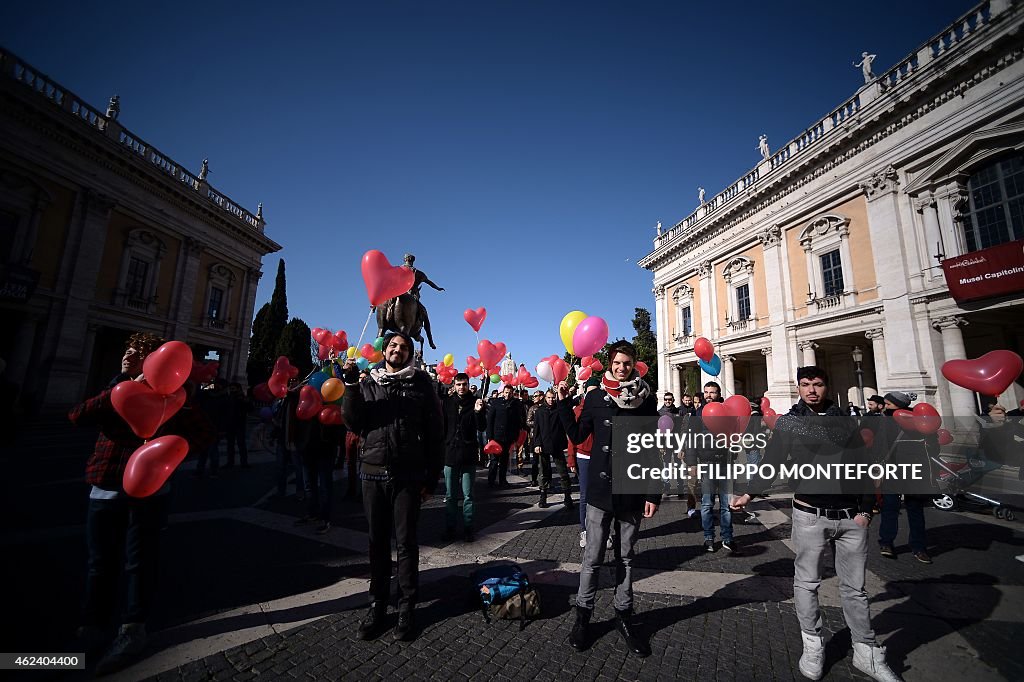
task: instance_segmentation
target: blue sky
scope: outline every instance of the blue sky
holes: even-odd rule
[[[363,252],[380,248],[396,264],[407,251],[445,293],[424,289],[438,351],[426,353],[428,362],[452,351],[461,366],[477,339],[461,316],[466,307],[489,309],[480,337],[502,342],[532,369],[541,356],[562,351],[557,324],[573,308],[607,319],[613,337],[631,337],[633,308],[653,308],[650,273],[634,264],[651,249],[656,220],[669,227],[695,209],[699,184],[712,196],[757,164],[757,136],[765,132],[774,151],[854,93],[863,82],[853,63],[864,49],[878,55],[874,71],[881,74],[971,7],[966,2],[865,0],[857,3],[783,2],[764,3],[600,2],[161,3],[5,3],[0,10],[0,42],[102,110],[110,94],[121,95],[122,124],[194,172],[208,156],[211,184],[251,210],[262,200],[270,236],[284,246],[290,315],[357,336],[369,306],[358,267]],[[266,257],[256,309],[270,298],[278,255]]]

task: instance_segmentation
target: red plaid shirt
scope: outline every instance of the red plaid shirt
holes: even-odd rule
[[[79,425],[97,425],[100,429],[93,452],[86,464],[86,482],[106,490],[121,490],[124,471],[131,455],[144,441],[136,435],[114,409],[111,402],[111,390],[109,389],[69,410],[68,416],[72,423]],[[186,404],[179,412],[160,428],[154,436],[177,434],[189,440],[190,452],[208,448],[217,438],[216,431],[202,413]]]

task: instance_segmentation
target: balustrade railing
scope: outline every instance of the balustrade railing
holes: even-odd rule
[[[147,160],[151,165],[194,191],[199,192],[203,183],[194,175],[170,158],[79,98],[75,95],[7,50],[0,48],[0,72],[25,86],[82,121],[93,129],[114,139],[121,148],[137,157]],[[208,198],[219,207],[259,232],[263,229],[263,222],[251,213],[220,193],[208,187]]]
[[[927,64],[946,55],[991,21],[995,13],[1006,11],[1015,0],[990,0],[976,6],[909,56],[895,65],[812,126],[775,152],[739,180],[723,190],[667,231],[658,241],[658,245],[665,245],[673,237],[692,231],[702,219],[735,200],[771,173],[785,166],[830,135],[834,129],[846,127],[847,122],[855,121],[862,106],[867,106],[873,98],[870,88],[875,87],[874,93],[880,92],[889,93],[899,87]],[[863,101],[861,95],[868,92]]]

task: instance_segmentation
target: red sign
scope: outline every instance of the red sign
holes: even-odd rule
[[[1024,240],[1017,240],[957,257],[944,260],[942,266],[949,291],[957,303],[1011,294],[1024,294]]]

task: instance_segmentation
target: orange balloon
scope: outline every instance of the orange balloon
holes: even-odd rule
[[[333,402],[343,397],[345,390],[344,382],[336,378],[330,378],[325,381],[321,387],[321,393],[324,400],[328,402]]]

